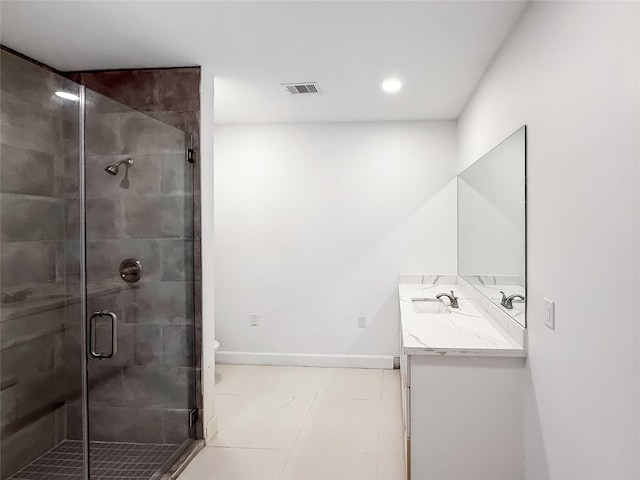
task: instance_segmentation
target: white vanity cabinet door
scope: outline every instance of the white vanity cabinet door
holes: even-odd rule
[[[401,358],[401,372],[402,386],[410,389],[411,383],[411,355],[402,354],[400,358]]]
[[[409,404],[411,395],[410,394],[411,379],[410,370],[411,357],[401,352],[400,361],[401,389],[402,396],[403,422],[404,430],[407,438],[410,438],[411,423],[410,420],[410,411]]]
[[[410,480],[411,448],[411,371],[411,356],[401,353],[400,357],[401,383],[401,394],[403,421],[404,443],[406,478]]]
[[[407,389],[408,407],[407,421],[410,427],[408,439],[408,479],[423,480],[466,480],[470,479],[495,480],[517,480],[523,478],[522,397],[521,381],[524,362],[522,358],[430,356],[416,355],[409,357],[411,387]]]
[[[411,390],[410,387],[403,390],[403,409],[406,413],[404,428],[404,442],[405,464],[406,479],[411,480],[411,432],[412,428],[411,415]]]

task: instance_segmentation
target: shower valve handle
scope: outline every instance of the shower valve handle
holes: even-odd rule
[[[121,262],[119,268],[119,272],[120,276],[125,282],[130,283],[134,283],[140,280],[143,271],[141,262],[134,258],[127,258]]]

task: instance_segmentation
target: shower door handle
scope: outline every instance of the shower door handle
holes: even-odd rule
[[[111,358],[117,353],[117,315],[107,310],[103,310],[92,313],[89,322],[88,336],[89,352],[91,356],[98,359]],[[96,342],[97,344],[96,325],[96,319],[104,317],[105,316],[109,316],[111,321],[110,323],[111,329],[111,351],[107,353],[103,352],[98,352]]]

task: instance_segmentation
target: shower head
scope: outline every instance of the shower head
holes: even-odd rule
[[[124,159],[117,162],[118,163],[108,165],[104,170],[109,174],[114,176],[117,175],[119,165],[124,164],[128,167],[133,165],[133,159],[129,158]]]

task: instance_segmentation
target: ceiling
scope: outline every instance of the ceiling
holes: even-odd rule
[[[5,45],[61,71],[203,65],[216,75],[215,106],[217,123],[271,123],[337,121],[373,121],[457,118],[481,77],[527,5],[521,1],[395,1],[3,1],[0,5],[0,41]],[[317,95],[290,95],[280,83],[318,81],[322,92]],[[403,83],[402,91],[392,95],[383,93],[379,85],[386,77],[398,77]]]

